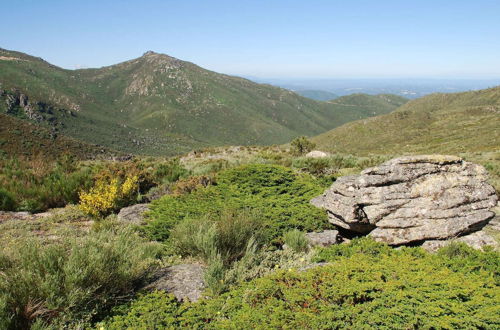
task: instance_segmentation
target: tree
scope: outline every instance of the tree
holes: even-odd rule
[[[309,152],[315,148],[316,144],[307,139],[305,136],[301,136],[296,138],[291,142],[291,152],[296,155],[302,155]]]

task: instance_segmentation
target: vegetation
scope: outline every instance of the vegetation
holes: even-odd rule
[[[302,136],[295,139],[291,142],[291,150],[293,154],[297,155],[301,155],[305,154],[309,152],[315,148],[316,144],[308,140],[305,136]]]
[[[371,100],[378,107],[367,107],[365,102],[345,101],[338,103],[319,102],[302,97],[290,91],[268,85],[257,84],[245,79],[219,74],[168,56],[149,52],[134,60],[99,69],[63,70],[40,59],[22,53],[0,49],[0,56],[11,57],[18,60],[0,61],[0,73],[2,88],[0,92],[0,112],[26,120],[30,117],[19,107],[21,94],[28,97],[28,101],[37,114],[30,121],[44,127],[55,128],[62,134],[88,143],[101,145],[132,154],[165,155],[181,154],[197,148],[218,145],[243,145],[285,143],[300,135],[315,135],[350,121],[392,111],[407,100],[401,98],[397,101],[366,95],[359,97]],[[13,102],[6,102],[8,93],[15,98]],[[10,132],[18,130],[14,125],[5,129]],[[22,127],[21,134],[28,134],[26,129]]]
[[[306,238],[304,233],[296,229],[295,229],[285,233],[283,239],[286,246],[292,249],[297,252],[305,252],[307,251],[309,247],[307,238]]]
[[[129,230],[108,230],[94,232],[81,238],[71,238],[48,245],[36,240],[24,240],[6,247],[0,253],[0,324],[3,329],[16,329],[25,328],[37,321],[41,323],[77,326],[75,324],[88,322],[102,314],[111,306],[133,293],[135,287],[146,275],[159,251],[158,247],[145,241]]]
[[[243,209],[258,210],[263,222],[263,236],[265,242],[280,240],[285,231],[295,228],[308,231],[325,229],[330,227],[325,214],[320,210],[309,204],[309,199],[322,192],[323,188],[318,181],[309,175],[298,175],[291,170],[277,165],[251,164],[224,170],[217,175],[216,184],[184,195],[167,195],[158,200],[153,202],[149,216],[150,220],[145,229],[150,238],[162,241],[166,241],[170,236],[173,227],[187,218],[197,218],[207,216],[216,219],[224,209]]]
[[[495,264],[497,270],[500,256],[497,252],[479,252],[463,246],[444,248],[440,254],[433,256],[418,248],[395,249],[363,239],[347,245],[335,246],[321,250],[319,259],[329,261],[328,265],[300,271],[294,269],[280,270],[242,285],[228,292],[197,303],[180,306],[164,293],[154,293],[140,297],[120,313],[101,324],[106,328],[116,328],[125,324],[130,327],[159,326],[198,328],[316,328],[320,329],[381,327],[386,328],[495,328],[500,325],[499,308],[498,274],[494,273]],[[480,261],[487,258],[493,259],[488,263],[494,267],[483,266]],[[472,268],[461,267],[464,263],[477,266]]]

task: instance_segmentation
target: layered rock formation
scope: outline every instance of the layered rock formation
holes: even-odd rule
[[[428,155],[403,157],[391,160],[377,167],[367,169],[359,175],[340,178],[322,195],[312,200],[312,204],[326,209],[331,223],[347,230],[369,235],[376,240],[395,245],[418,243],[429,240],[445,240],[479,230],[494,217],[494,213],[489,210],[497,204],[497,197],[494,189],[487,181],[487,172],[482,166],[463,161],[460,157],[451,156]]]

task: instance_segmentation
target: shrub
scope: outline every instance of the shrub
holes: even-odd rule
[[[125,319],[134,321],[126,324],[132,328],[156,318],[154,313],[164,314],[177,327],[222,329],[243,328],[292,328],[337,329],[341,328],[358,329],[372,328],[411,329],[416,328],[435,329],[473,328],[492,329],[500,327],[499,306],[500,292],[491,271],[487,268],[479,272],[451,268],[442,264],[443,256],[429,254],[419,248],[386,249],[384,244],[373,243],[363,239],[343,247],[340,253],[331,254],[331,264],[298,272],[292,269],[283,269],[241,285],[224,294],[192,304],[183,305],[176,309],[158,303],[159,309],[150,308],[138,318],[134,313],[122,315]],[[140,305],[154,300],[154,295],[141,297],[134,304]],[[451,258],[476,259],[473,255],[460,253]],[[484,252],[484,258],[495,253],[498,259],[498,252]]]
[[[106,320],[98,324],[96,328],[103,329],[115,330],[128,329],[178,329],[180,325],[179,319],[182,315],[182,311],[181,304],[177,301],[173,295],[161,291],[157,291],[152,293],[140,296],[135,300],[129,304],[123,305],[115,309],[115,315],[110,317]]]
[[[305,136],[301,136],[294,139],[291,143],[291,152],[296,155],[302,155],[309,152],[315,148],[316,144],[307,139]]]
[[[78,191],[83,188],[88,188],[92,183],[92,170],[86,166],[78,166],[74,164],[70,158],[64,158],[54,162],[49,162],[45,159],[35,159],[31,160],[11,159],[0,160],[0,185],[3,189],[3,196],[6,192],[10,201],[4,206],[0,205],[0,209],[8,210],[4,207],[21,211],[25,211],[34,212],[43,211],[49,208],[62,207],[69,203],[74,203],[78,202]]]
[[[295,229],[285,233],[283,237],[284,242],[287,246],[288,247],[292,249],[296,252],[305,252],[307,251],[309,247],[309,243],[304,233],[296,229]]]
[[[95,217],[102,217],[108,215],[113,211],[121,207],[129,205],[133,200],[137,198],[138,190],[138,176],[132,176],[126,178],[124,182],[120,183],[117,178],[112,179],[109,181],[105,179],[98,180],[94,186],[87,192],[81,191],[79,195],[80,199],[79,207],[86,213]]]
[[[329,174],[329,172],[333,172],[337,170],[336,168],[331,168],[330,162],[329,158],[300,158],[293,161],[293,166],[314,175],[319,176]]]
[[[159,250],[158,246],[144,241],[128,229],[116,231],[105,230],[80,238],[74,238],[50,244],[43,244],[35,240],[19,241],[19,246],[5,247],[0,253],[0,311],[1,323],[7,328],[26,328],[38,319],[49,323],[58,322],[62,328],[64,323],[83,322],[89,321],[105,312],[108,308],[133,292],[134,288],[144,277],[150,269]]]
[[[178,223],[188,218],[195,218],[205,215],[217,217],[223,209],[251,209],[258,210],[262,218],[263,224],[263,233],[266,242],[278,241],[285,231],[295,228],[305,231],[321,230],[331,227],[324,211],[315,207],[309,203],[310,199],[322,193],[323,189],[316,179],[308,175],[297,175],[292,170],[276,165],[255,164],[242,166],[220,172],[216,179],[217,185],[198,189],[190,194],[175,196],[165,196],[151,204],[150,220],[144,229],[150,238],[163,241],[169,238],[171,229]]]
[[[0,210],[9,211],[11,211],[15,209],[15,203],[14,198],[13,198],[11,193],[2,188],[0,188]]]
[[[221,214],[217,216],[206,216],[198,218],[188,219],[178,224],[172,231],[171,243],[179,254],[186,256],[202,257],[207,263],[218,255],[226,266],[243,256],[247,248],[248,242],[259,242],[261,239],[260,231],[262,223],[258,215],[248,210],[223,210]]]

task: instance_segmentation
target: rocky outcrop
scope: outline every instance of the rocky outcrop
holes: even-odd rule
[[[329,246],[334,244],[338,244],[342,242],[342,239],[337,230],[324,230],[326,231],[318,232],[310,232],[305,234],[310,246]]]
[[[144,221],[144,213],[149,210],[149,204],[138,204],[127,207],[121,209],[117,216],[118,220],[125,223],[136,224],[142,224]]]
[[[179,300],[184,301],[188,300],[192,302],[196,301],[201,298],[201,294],[205,287],[205,284],[203,279],[204,269],[201,265],[195,264],[181,264],[160,269],[154,274],[152,282],[143,289],[148,290],[159,290],[171,293]]]
[[[310,158],[323,158],[328,157],[328,154],[322,151],[317,150],[313,150],[306,154],[305,157]]]
[[[479,230],[495,216],[489,209],[496,205],[497,197],[494,189],[487,181],[487,172],[482,166],[463,161],[461,158],[453,156],[428,155],[403,157],[391,160],[377,167],[366,169],[360,175],[343,177],[339,179],[322,195],[312,200],[312,204],[326,209],[331,223],[347,230],[369,235],[376,240],[393,245],[398,245],[431,240],[443,240],[463,235]]]

